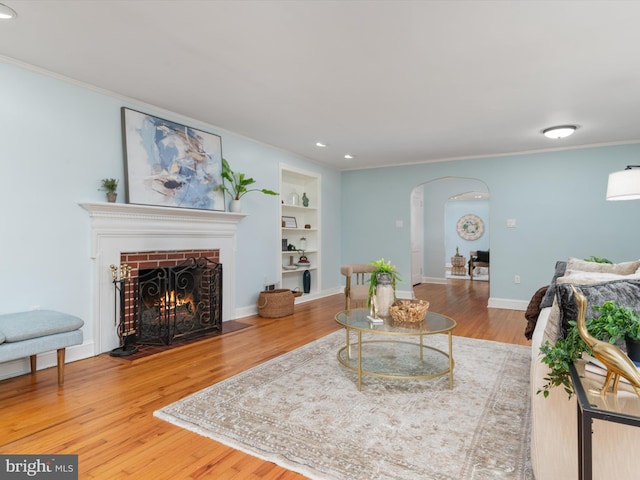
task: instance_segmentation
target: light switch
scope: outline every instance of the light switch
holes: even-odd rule
[[[403,228],[403,221],[401,220],[396,220],[395,223],[396,228]]]
[[[515,228],[516,226],[516,219],[507,219],[506,224],[507,227],[510,228]]]

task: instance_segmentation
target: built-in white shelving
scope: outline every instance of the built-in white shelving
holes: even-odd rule
[[[319,293],[320,289],[320,260],[321,254],[320,235],[321,227],[320,222],[321,214],[320,185],[321,179],[319,175],[287,166],[281,164],[280,169],[281,230],[281,244],[282,248],[279,257],[282,266],[280,282],[282,288],[296,289],[304,293],[304,272],[308,270],[311,278],[309,294]],[[303,254],[309,261],[309,265],[296,266]],[[308,205],[304,207],[303,196],[308,197]],[[296,250],[284,250],[290,245],[295,246]]]

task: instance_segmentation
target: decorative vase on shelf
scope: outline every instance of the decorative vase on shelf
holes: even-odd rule
[[[106,194],[108,204],[109,203],[115,203],[117,198],[117,192],[107,192]]]
[[[289,205],[294,206],[299,206],[300,201],[300,197],[299,196],[295,190],[293,190],[289,195],[288,199],[289,201]]]
[[[303,192],[302,200],[304,208],[309,206],[309,199],[306,195],[306,192]]]
[[[305,270],[303,274],[303,292],[306,294],[310,293],[311,283],[311,276],[309,270]]]
[[[232,199],[229,203],[229,211],[234,213],[238,213],[241,212],[241,201],[239,200]]]
[[[375,291],[377,314],[384,317],[389,316],[389,307],[394,303],[395,294],[391,276],[386,273],[378,273],[376,276],[377,282]]]

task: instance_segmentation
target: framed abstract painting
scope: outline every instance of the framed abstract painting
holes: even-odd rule
[[[121,108],[122,119],[123,144],[126,178],[126,199],[128,203],[136,204],[225,211],[224,192],[217,188],[222,182],[222,158],[221,137],[216,135],[124,107]]]

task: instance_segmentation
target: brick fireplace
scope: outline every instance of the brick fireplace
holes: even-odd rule
[[[118,273],[125,272],[125,278],[118,283],[116,299],[121,305],[120,313],[119,334],[124,344],[168,345],[222,331],[222,265],[219,260],[219,250],[181,250],[130,252],[121,252]]]
[[[222,264],[224,271],[222,279],[222,321],[235,318],[235,277],[237,224],[247,215],[239,213],[217,212],[211,211],[123,204],[97,203],[82,203],[82,207],[89,213],[91,220],[92,248],[91,257],[94,262],[94,311],[91,336],[94,340],[94,353],[98,354],[112,350],[120,345],[118,331],[120,306],[114,301],[115,293],[111,265],[119,267],[125,263],[132,267],[142,268],[174,265],[180,261],[193,256],[209,258]]]

